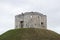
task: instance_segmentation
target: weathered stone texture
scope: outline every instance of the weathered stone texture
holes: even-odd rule
[[[40,14],[42,13],[34,12],[26,12],[22,14],[20,14],[15,16],[15,26],[16,30],[18,28],[36,28],[47,29],[47,19],[46,15]]]

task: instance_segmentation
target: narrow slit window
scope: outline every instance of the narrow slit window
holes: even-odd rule
[[[39,16],[38,17],[39,19]]]

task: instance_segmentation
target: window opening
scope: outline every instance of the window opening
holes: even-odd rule
[[[25,21],[20,21],[21,27],[22,29],[23,27],[23,22]]]

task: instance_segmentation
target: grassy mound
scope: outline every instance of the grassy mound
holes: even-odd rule
[[[29,28],[23,28],[21,29],[16,29],[8,31],[0,36],[0,40],[60,40],[60,35],[52,31],[43,29],[39,29]]]

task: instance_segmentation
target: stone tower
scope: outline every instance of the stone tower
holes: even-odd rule
[[[15,16],[15,26],[16,30],[18,28],[36,28],[47,29],[47,16],[42,14],[38,12],[26,12]]]

